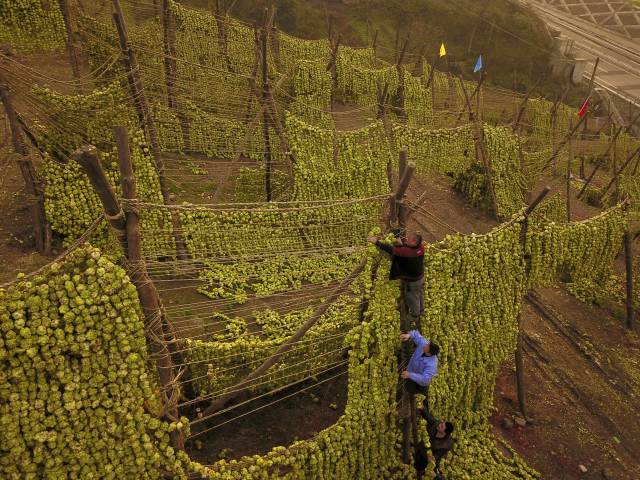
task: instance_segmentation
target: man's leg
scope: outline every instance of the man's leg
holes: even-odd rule
[[[409,313],[414,319],[418,319],[422,316],[424,308],[423,306],[424,288],[424,278],[416,281],[404,281],[406,305]]]

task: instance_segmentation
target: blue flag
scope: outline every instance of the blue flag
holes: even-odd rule
[[[483,68],[482,55],[479,55],[479,56],[476,63],[474,68],[473,73],[477,73],[479,71]]]

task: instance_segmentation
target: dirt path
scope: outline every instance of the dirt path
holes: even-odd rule
[[[506,425],[503,418],[509,418],[517,409],[513,363],[504,366],[496,386],[496,413],[492,420],[495,428],[547,479],[594,479],[609,478],[635,480],[640,477],[639,459],[640,455],[640,424],[637,413],[640,406],[640,360],[640,342],[637,335],[625,331],[620,321],[601,308],[583,304],[561,288],[535,291],[523,307],[523,327],[525,374],[528,414],[534,422],[524,427]]]

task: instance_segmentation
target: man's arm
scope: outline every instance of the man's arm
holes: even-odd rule
[[[425,409],[420,409],[420,414],[426,421],[429,427],[434,424],[439,423],[439,420],[435,418],[429,410]]]
[[[368,237],[368,242],[374,244],[376,247],[390,255],[392,255],[393,250],[394,246],[386,244],[381,242],[380,241],[377,237]]]
[[[413,341],[416,346],[419,347],[424,347],[428,342],[420,333],[418,330],[412,330],[408,332],[408,333],[410,337]]]

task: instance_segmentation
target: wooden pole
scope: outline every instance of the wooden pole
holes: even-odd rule
[[[270,124],[268,111],[265,107],[263,114],[263,137],[265,148],[264,156],[265,172],[265,181],[266,201],[269,202],[272,200],[272,191],[271,172],[272,166],[270,132]],[[267,49],[268,39],[268,23],[265,23],[261,32],[261,44],[262,90],[262,104],[268,105],[269,94],[268,65]]]
[[[407,151],[403,147],[399,154],[398,171],[400,180],[398,190],[394,196],[395,201],[392,205],[398,211],[395,214],[398,220],[398,232],[402,235],[406,235],[407,219],[407,207],[402,203],[402,199],[410,181],[413,171],[414,166],[407,163]],[[416,449],[418,444],[418,439],[417,424],[414,395],[410,393],[409,398],[410,416],[402,418],[403,446],[403,461],[408,464],[411,460],[410,453],[410,444],[412,436]],[[405,333],[411,330],[411,324],[406,301],[406,296],[405,281],[401,280],[401,286],[399,312],[400,314],[400,327],[402,332]],[[406,364],[411,356],[411,347],[409,342],[403,342],[401,352],[401,360],[402,364]]]
[[[474,139],[476,154],[476,160],[478,161],[484,166],[487,184],[490,192],[493,212],[496,216],[498,214],[497,201],[493,180],[493,174],[490,160],[486,152],[484,142],[484,130],[483,126],[478,120],[474,112],[462,78],[458,77],[462,89],[469,114],[469,119],[474,125]],[[482,76],[478,83],[478,87],[480,87],[482,83]]]
[[[147,131],[151,145],[151,149],[165,204],[170,204],[169,194],[164,171],[164,163],[161,154],[160,144],[151,111],[139,74],[139,66],[135,52],[130,44],[126,27],[119,0],[113,0],[114,12],[113,17],[118,33],[122,54],[123,62],[128,75],[128,81],[133,97],[134,102],[139,118]]]
[[[551,156],[543,166],[540,172],[544,172],[553,162],[561,150],[572,137],[585,120],[586,116],[584,114],[572,129],[567,134],[561,142],[555,146],[553,152]]]
[[[377,46],[378,34],[378,30],[375,30],[373,39],[372,43],[372,47],[374,58],[378,57],[377,56]]]
[[[32,197],[29,202],[31,215],[33,224],[35,244],[36,250],[41,253],[47,253],[45,246],[46,217],[44,207],[44,201],[42,185],[41,185],[31,158],[23,140],[22,132],[7,84],[3,76],[0,73],[0,98],[4,107],[11,131],[12,140],[14,151],[18,155],[17,160],[18,165],[25,184],[26,193]]]
[[[338,35],[337,39],[332,46],[331,54],[330,59],[327,66],[327,71],[330,71],[332,79],[331,94],[331,108],[333,112],[333,105],[336,100],[337,96],[338,83],[337,68],[337,57],[341,41],[342,41],[342,36]]]
[[[68,0],[59,0],[59,5],[64,21],[67,38],[67,49],[74,78],[79,79],[80,77],[80,71],[79,64],[74,37],[71,16]]]
[[[471,104],[470,98],[467,91],[462,77],[458,77],[458,79],[462,89],[465,101],[466,107],[469,113],[469,122],[474,122],[476,117]],[[459,121],[464,112],[464,109],[459,116],[457,121]]]
[[[602,158],[600,158],[589,177],[578,194],[578,198],[581,197],[599,169],[604,163],[603,159],[609,154],[611,150],[614,146],[618,138],[621,133],[626,133],[637,121],[640,117],[640,111],[629,124],[625,126],[620,126],[617,130],[609,144],[608,148]],[[586,118],[586,115],[581,118]]]
[[[629,330],[633,328],[634,307],[633,304],[633,260],[631,235],[628,228],[627,229],[624,234],[625,267],[626,273],[626,326]]]
[[[528,105],[528,102],[530,97],[541,82],[540,78],[536,83],[526,94],[518,109],[512,128],[513,132],[517,134],[519,127],[520,123]]]
[[[202,418],[191,421],[191,427],[206,420],[209,416],[222,408],[230,401],[248,389],[254,381],[265,373],[288,351],[295,345],[320,318],[357,277],[361,274],[365,267],[368,259],[364,258],[351,274],[342,281],[313,313],[309,319],[288,339],[266,360],[237,384],[227,389],[227,392],[216,399],[204,410]]]
[[[616,178],[619,177],[633,160],[640,152],[640,146],[635,151],[628,155],[624,163],[623,164],[611,180],[607,186],[606,186],[601,194],[601,198],[603,198],[614,184],[616,182]]]
[[[571,184],[572,174],[573,152],[573,139],[570,139],[568,146],[568,154],[566,174],[566,206],[567,222],[571,222]]]
[[[165,81],[167,90],[167,101],[169,108],[175,111],[177,108],[177,104],[175,92],[176,53],[175,46],[175,33],[172,22],[169,0],[163,0],[162,11],[163,43]]]
[[[149,104],[147,100],[139,73],[139,66],[135,52],[130,43],[124,18],[119,0],[112,0],[114,8],[113,19],[117,29],[122,53],[122,57],[135,106],[142,124],[146,129],[150,141],[152,156],[158,176],[162,196],[165,204],[170,205],[171,201],[165,175],[164,162],[162,156],[159,139]],[[177,255],[181,259],[187,256],[179,225],[179,218],[172,214],[171,216],[176,247]]]
[[[173,364],[164,339],[165,335],[159,317],[161,313],[161,306],[158,301],[159,297],[153,283],[148,277],[145,264],[141,257],[140,239],[138,225],[138,215],[132,211],[126,216],[117,199],[115,193],[100,164],[97,149],[93,146],[85,146],[75,151],[71,157],[83,167],[102,204],[109,224],[127,257],[126,267],[127,273],[136,287],[144,315],[148,341],[157,360],[158,377],[160,381],[165,409],[168,418],[175,421],[179,419],[177,404],[180,394],[173,373]],[[125,197],[135,195],[135,185],[133,179],[133,172],[127,146],[127,153],[120,157],[121,180]],[[181,432],[175,431],[170,434],[172,447],[180,450],[184,450],[184,437]],[[118,139],[118,149],[124,148]],[[128,161],[129,166],[123,165]]]
[[[403,43],[401,50],[397,58],[396,66],[399,82],[397,94],[397,105],[398,113],[400,117],[405,118],[406,116],[404,105],[405,105],[405,72],[403,67],[402,67],[407,47],[408,47],[409,39],[407,38]]]
[[[424,56],[426,49],[426,45],[423,45],[420,50],[417,61],[416,62],[414,66],[414,68],[412,72],[412,76],[416,77],[420,77],[421,76],[423,72],[424,60]]]
[[[515,356],[516,377],[516,381],[518,401],[520,411],[525,419],[527,419],[526,398],[526,386],[524,380],[524,369],[522,351],[522,331],[521,312],[518,317],[518,332]],[[533,202],[529,205],[525,211],[520,233],[520,243],[523,249],[525,243],[528,230],[528,223],[530,215],[550,191],[550,187],[546,186],[540,193]],[[531,258],[525,255],[525,270],[526,278],[528,278],[531,262]]]
[[[214,16],[217,28],[217,32],[219,48],[222,54],[229,72],[235,73],[231,59],[228,52],[228,42],[226,26],[226,12],[224,12],[220,9],[219,0],[215,0],[215,14]]]

